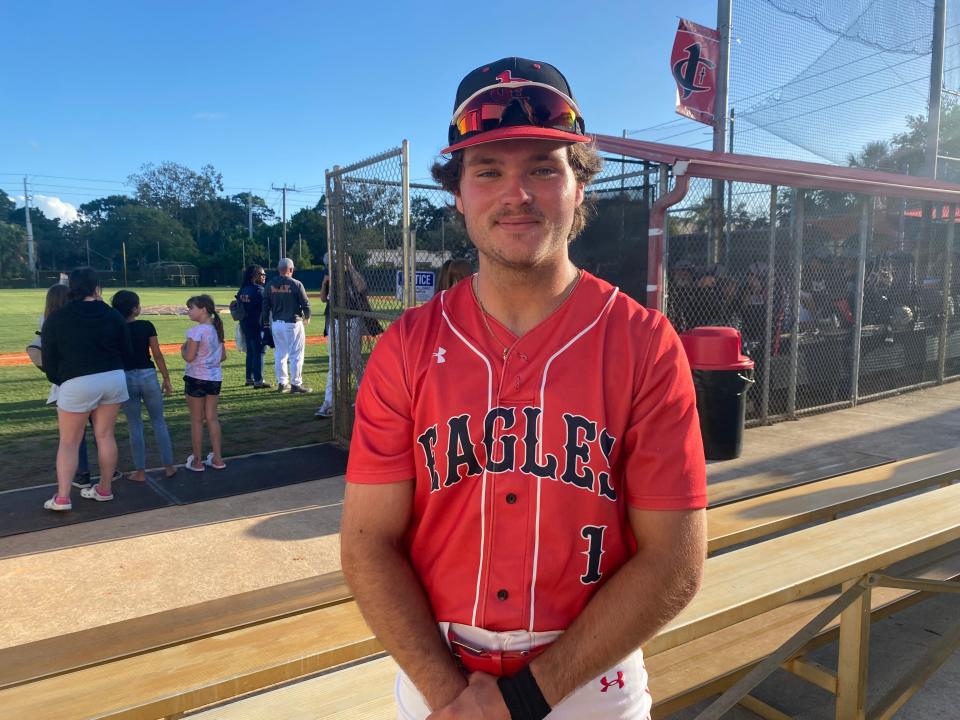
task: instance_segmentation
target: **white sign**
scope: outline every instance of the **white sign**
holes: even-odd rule
[[[427,302],[432,298],[435,293],[436,281],[436,274],[432,271],[416,271],[415,278],[415,298],[417,303]],[[396,271],[396,299],[402,301],[403,299],[403,271]]]

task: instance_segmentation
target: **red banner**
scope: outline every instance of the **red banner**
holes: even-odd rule
[[[720,35],[717,31],[681,18],[671,56],[671,70],[677,86],[676,112],[689,118],[712,126],[714,121],[714,108],[716,92],[716,65],[718,60]]]

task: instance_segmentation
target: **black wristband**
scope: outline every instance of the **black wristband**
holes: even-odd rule
[[[500,677],[497,681],[498,687],[509,711],[512,720],[543,720],[552,711],[528,666],[512,677]]]

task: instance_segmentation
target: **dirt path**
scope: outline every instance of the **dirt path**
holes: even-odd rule
[[[25,352],[17,352],[13,353],[0,353],[0,367],[7,366],[15,366],[30,365],[31,361]],[[181,343],[165,343],[160,346],[163,353],[178,353],[181,347]],[[327,343],[327,338],[320,336],[308,336],[306,339],[306,345],[319,345]],[[227,341],[225,344],[228,349],[235,349],[235,345],[234,341]]]

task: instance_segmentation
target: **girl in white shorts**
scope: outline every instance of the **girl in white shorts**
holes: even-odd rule
[[[124,356],[131,353],[129,335],[123,317],[101,300],[99,283],[94,270],[80,267],[69,275],[70,301],[47,318],[40,333],[43,370],[52,384],[59,386],[57,401],[60,440],[57,455],[57,494],[43,504],[46,509],[59,512],[72,510],[71,487],[78,465],[78,451],[88,419],[92,419],[97,444],[100,475],[100,484],[80,490],[83,497],[98,501],[113,500],[112,478],[117,462],[117,449],[114,433],[116,418],[121,405],[128,397],[123,366]]]

